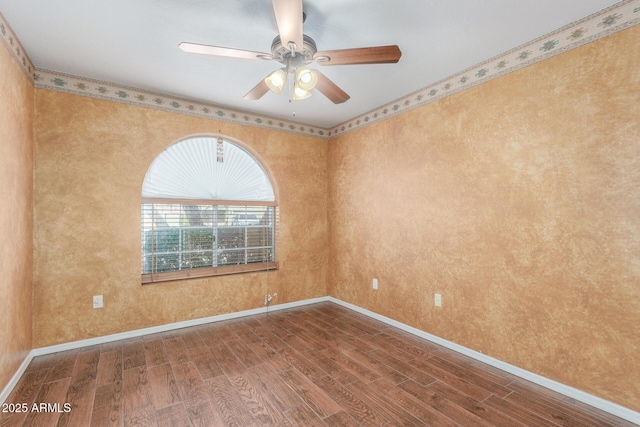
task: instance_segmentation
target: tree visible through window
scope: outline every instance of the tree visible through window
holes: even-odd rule
[[[155,159],[145,177],[141,214],[142,283],[272,269],[276,268],[276,232],[278,213],[273,188],[266,172],[258,160],[240,145],[219,137],[198,137],[183,140],[171,146]]]

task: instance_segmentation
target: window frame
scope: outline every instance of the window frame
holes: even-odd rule
[[[188,198],[156,196],[147,197],[143,195],[140,206],[141,212],[140,238],[141,246],[141,284],[146,285],[154,283],[221,276],[248,273],[268,272],[279,269],[278,256],[279,224],[278,189],[272,174],[268,166],[254,149],[243,142],[229,136],[220,134],[199,134],[186,137],[174,142],[170,146],[198,138],[210,138],[213,142],[223,140],[245,151],[261,168],[269,182],[273,193],[273,200],[232,200]],[[144,241],[145,237],[144,208],[145,204],[180,205],[195,205],[251,207],[273,207],[273,223],[269,229],[272,234],[272,261],[257,262],[247,263],[248,258],[243,259],[245,263],[212,267],[200,267],[187,269],[145,273],[145,252]],[[245,224],[245,232],[249,229]],[[211,161],[220,161],[218,158]],[[217,233],[217,227],[213,232]]]

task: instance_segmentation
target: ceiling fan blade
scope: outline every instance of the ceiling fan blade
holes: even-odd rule
[[[263,79],[243,97],[243,99],[248,100],[257,100],[259,99],[266,94],[269,90],[269,88],[266,83],[264,79]]]
[[[315,88],[335,104],[339,104],[345,102],[351,97],[323,74],[317,70],[314,70],[317,76],[317,82]]]
[[[288,48],[290,42],[295,43],[296,51],[302,51],[303,47],[303,15],[302,0],[273,0],[272,2],[282,45]]]
[[[391,45],[387,46],[383,46],[337,50],[326,51],[318,52],[314,55],[314,59],[319,59],[317,62],[321,65],[341,65],[364,64],[397,63],[402,55],[401,51],[397,45]],[[321,60],[325,57],[329,58],[326,60]]]
[[[186,42],[183,42],[178,45],[180,49],[186,52],[207,55],[236,58],[245,59],[272,59],[272,54],[237,49],[220,47]]]

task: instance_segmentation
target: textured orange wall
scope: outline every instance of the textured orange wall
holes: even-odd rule
[[[400,321],[504,361],[639,411],[640,408],[640,45],[640,25],[329,142],[330,295]],[[443,308],[434,308],[434,292],[443,294]],[[379,291],[372,291],[371,279],[379,278]]]
[[[327,161],[328,143],[324,140],[203,119],[45,90],[36,90],[36,133],[34,292],[34,346],[39,347],[175,322],[261,307],[266,293],[279,293],[272,305],[326,295],[328,255],[327,194]],[[278,272],[239,275],[147,285],[140,285],[140,207],[142,181],[151,162],[166,147],[185,136],[203,133],[222,133],[247,143],[263,158],[274,175],[279,192],[280,220],[279,260],[281,268]],[[92,295],[104,294],[104,309],[92,309]]]
[[[34,91],[31,83],[5,47],[0,44],[0,254],[0,338],[0,390],[4,388],[32,348],[31,323],[33,223],[33,169],[34,153],[33,130],[33,107]]]

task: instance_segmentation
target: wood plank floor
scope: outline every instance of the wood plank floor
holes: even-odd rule
[[[553,392],[332,303],[323,303],[193,327],[34,358],[5,404],[26,404],[29,410],[23,413],[1,413],[0,426],[269,426],[423,426],[629,426],[633,424]],[[40,411],[31,411],[33,403],[51,405]]]

